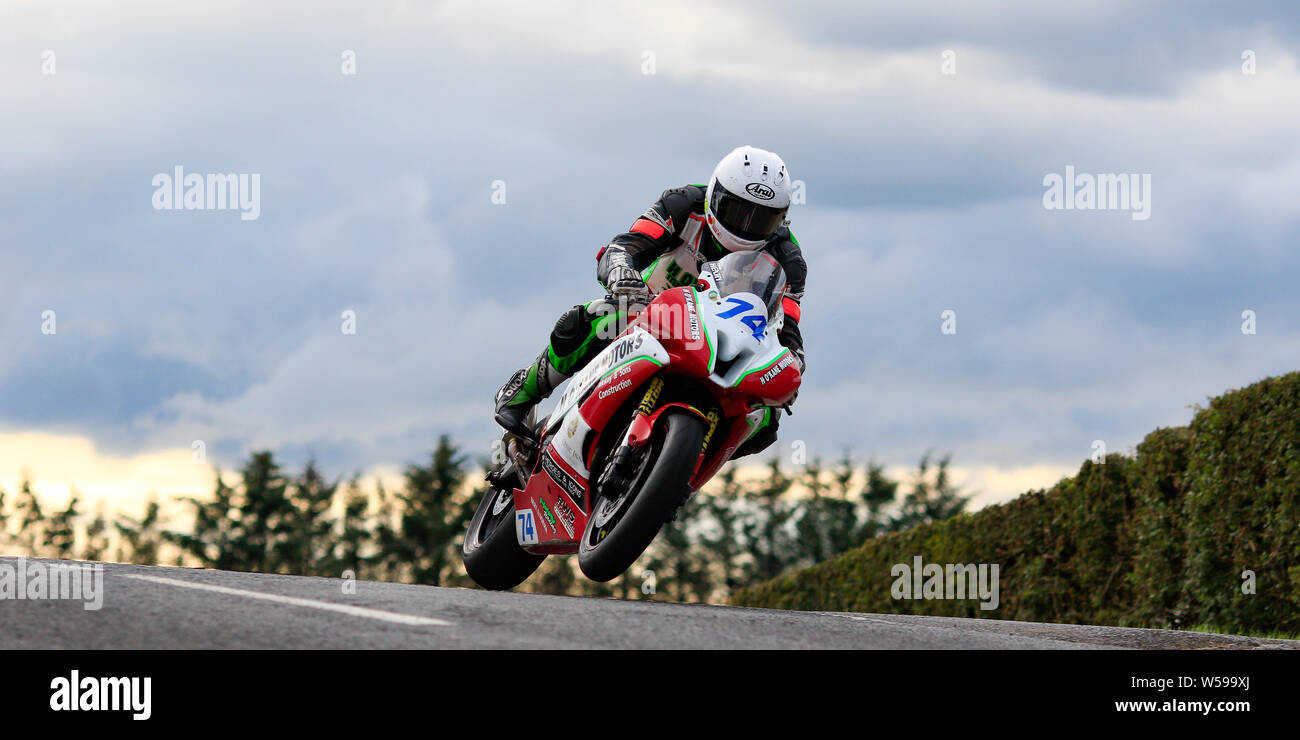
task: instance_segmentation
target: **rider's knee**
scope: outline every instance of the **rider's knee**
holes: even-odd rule
[[[591,321],[584,305],[576,305],[560,316],[555,325],[551,335],[551,345],[557,355],[564,356],[570,354],[578,349],[589,333]]]
[[[732,455],[731,460],[761,452],[770,446],[777,440],[778,434],[779,411],[773,415],[772,421],[739,446]]]

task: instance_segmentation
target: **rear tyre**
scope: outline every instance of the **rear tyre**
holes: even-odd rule
[[[537,569],[546,556],[529,553],[518,544],[514,523],[516,510],[509,482],[487,490],[468,526],[462,550],[463,561],[466,572],[475,583],[488,590],[507,590],[520,584]]]
[[[579,544],[579,564],[582,571],[591,580],[603,582],[616,578],[635,562],[653,540],[664,523],[670,519],[689,492],[689,482],[699,457],[706,428],[702,420],[685,411],[667,411],[647,445],[640,450],[641,458],[636,462],[631,482],[626,491],[601,491],[592,508],[592,513]]]

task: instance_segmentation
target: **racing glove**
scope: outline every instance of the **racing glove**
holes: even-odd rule
[[[611,295],[631,295],[645,290],[646,286],[638,272],[627,266],[618,265],[611,268],[607,277],[607,289]]]
[[[607,277],[607,289],[611,298],[616,299],[623,298],[630,302],[649,303],[649,290],[637,271],[629,267],[620,265],[611,268]]]

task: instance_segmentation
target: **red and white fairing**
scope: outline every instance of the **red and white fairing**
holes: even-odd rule
[[[783,317],[779,306],[770,321],[765,303],[752,293],[737,292],[721,295],[713,271],[706,268],[694,285],[664,290],[640,313],[623,333],[568,382],[542,432],[540,462],[524,489],[513,490],[519,545],[536,554],[575,553],[592,508],[590,470],[600,437],[616,413],[634,393],[640,399],[649,380],[658,375],[684,375],[698,379],[714,396],[718,408],[707,412],[681,401],[667,401],[635,416],[622,442],[635,447],[645,445],[664,410],[678,406],[703,418],[710,430],[689,487],[696,492],[760,426],[766,415],[792,399],[802,380],[794,354],[776,339]],[[726,435],[723,443],[710,447],[709,439],[714,433]]]

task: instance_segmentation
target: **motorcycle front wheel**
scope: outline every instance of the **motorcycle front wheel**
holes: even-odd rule
[[[699,457],[706,428],[702,420],[685,411],[669,411],[663,417],[648,443],[638,450],[630,485],[622,491],[601,491],[592,508],[592,513],[579,544],[579,565],[584,575],[595,581],[604,582],[616,578],[636,561],[653,540],[664,523],[670,519],[689,491],[689,481]]]

